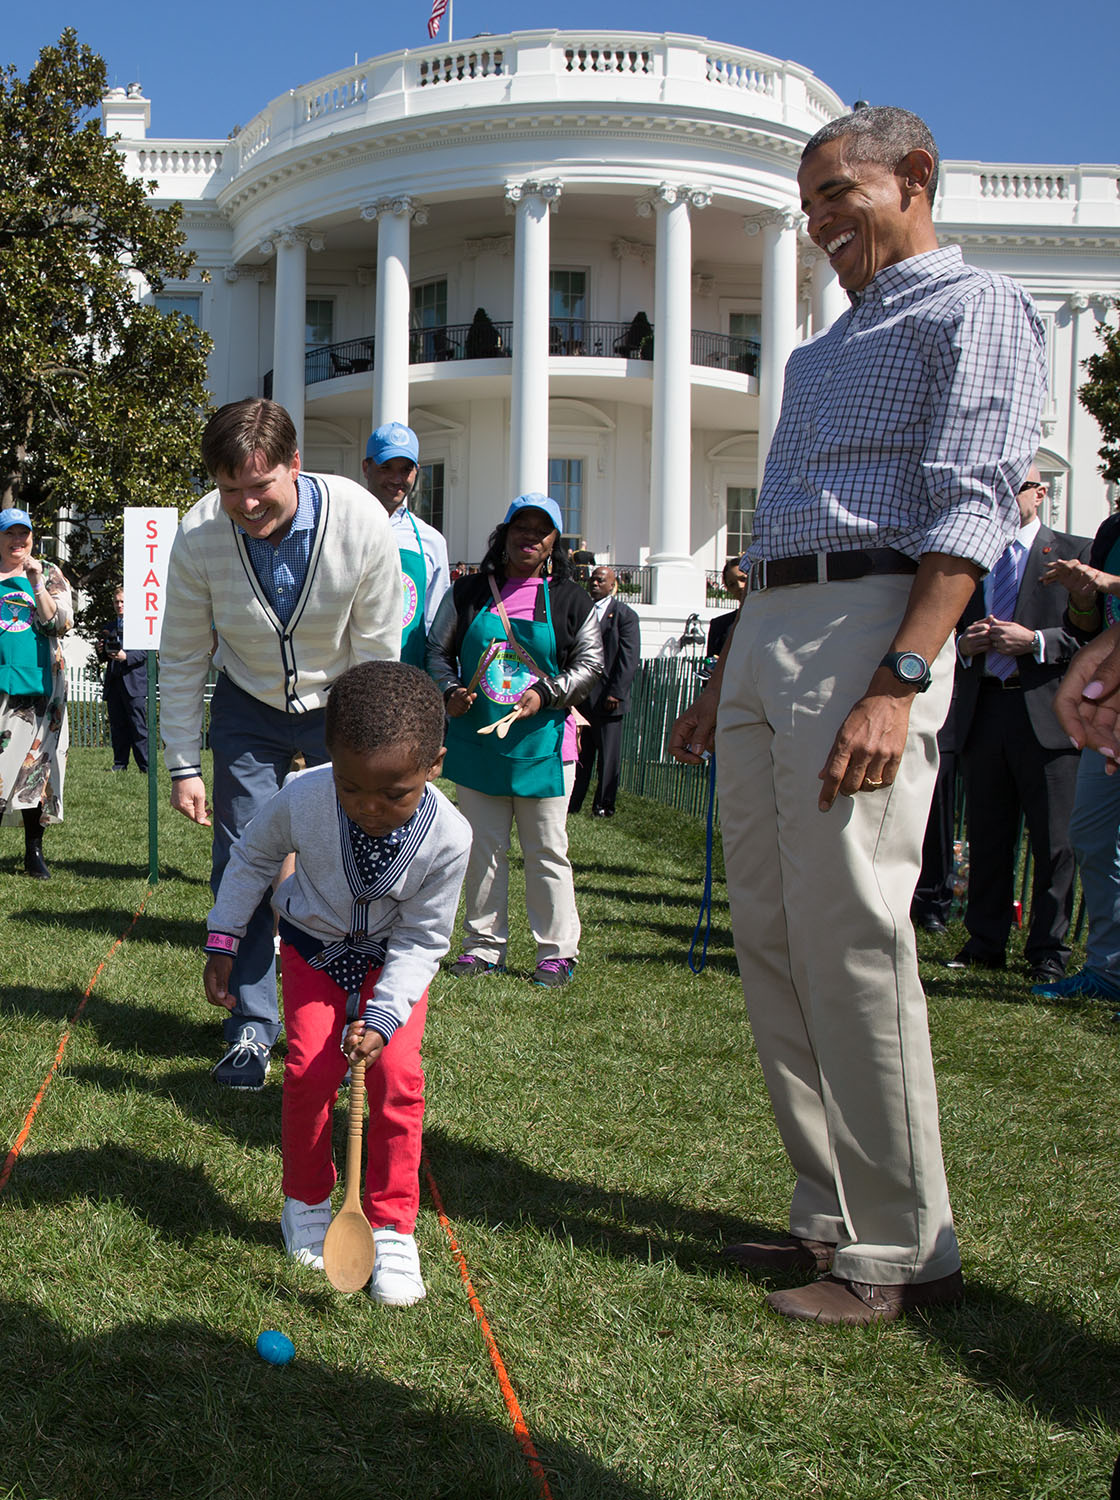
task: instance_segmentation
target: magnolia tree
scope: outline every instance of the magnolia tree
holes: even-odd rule
[[[138,298],[188,276],[194,257],[184,249],[179,205],[157,210],[148,201],[143,184],[127,177],[119,150],[101,132],[97,111],[107,83],[104,63],[67,28],[56,46],[44,48],[25,81],[10,67],[0,70],[0,503],[29,509],[39,535],[58,534],[60,518],[67,522],[68,566],[75,579],[103,574],[119,558],[123,506],[177,505],[182,510],[194,496],[199,476],[198,438],[207,403],[204,381],[209,338],[182,315],[164,315]]]
[[[1120,328],[1103,322],[1098,324],[1097,331],[1104,347],[1102,352],[1092,355],[1083,362],[1090,378],[1079,389],[1080,401],[1098,422],[1105,440],[1098,453],[1101,459],[1100,472],[1110,482],[1120,484]],[[1114,303],[1115,308],[1120,309],[1120,303]]]

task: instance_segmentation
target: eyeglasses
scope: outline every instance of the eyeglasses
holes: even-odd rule
[[[1039,481],[1026,481],[1019,487],[1018,494],[1021,494],[1029,490],[1033,489],[1045,492],[1048,488],[1047,483]]]

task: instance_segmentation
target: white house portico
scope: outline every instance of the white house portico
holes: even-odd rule
[[[827,264],[805,237],[795,177],[803,142],[848,107],[803,67],[685,36],[536,31],[378,57],[276,98],[226,142],[149,139],[150,105],[137,88],[107,95],[102,116],[136,177],[153,181],[155,201],[182,201],[187,238],[208,278],[166,288],[163,303],[194,315],[215,339],[209,379],[216,402],[268,391],[293,412],[307,466],[358,476],[368,430],[386,419],[408,420],[421,437],[423,503],[447,537],[452,559],[476,560],[510,497],[528,489],[549,490],[564,510],[568,531],[616,562],[643,566],[646,638],[653,647],[704,604],[704,577],[742,544],[780,403],[783,364],[796,342],[827,326],[847,303]],[[1120,167],[1009,167],[946,162],[936,214],[942,241],[960,243],[968,259],[1018,276],[1035,296],[1048,329],[1052,373],[1042,467],[1055,481],[1052,521],[1071,530],[1093,531],[1108,501],[1096,468],[1097,427],[1077,404],[1078,362],[1093,350],[1092,321],[1120,291]]]

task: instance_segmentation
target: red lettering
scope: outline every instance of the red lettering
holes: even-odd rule
[[[149,517],[145,524],[145,533],[148,538],[158,538],[158,519],[155,517]]]
[[[144,610],[149,611],[158,612],[159,602],[159,596],[155,593],[145,593]]]
[[[156,617],[148,617],[147,620],[149,636],[154,636],[156,632],[156,625],[157,621]]]
[[[152,584],[159,586],[160,581],[154,570],[150,569],[141,586],[145,588]]]
[[[147,550],[149,554],[149,561],[150,565],[154,561],[158,548],[158,544],[147,544]]]

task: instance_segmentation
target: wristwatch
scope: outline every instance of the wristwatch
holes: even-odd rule
[[[929,664],[920,654],[910,651],[888,652],[879,664],[889,668],[900,681],[919,692],[927,691],[932,681],[932,674]]]

